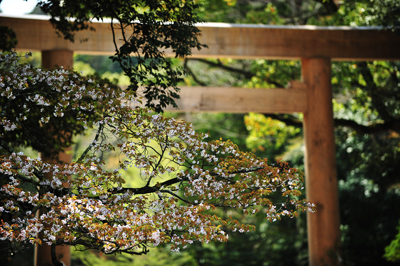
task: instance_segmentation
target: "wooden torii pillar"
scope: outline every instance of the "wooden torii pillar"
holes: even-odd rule
[[[308,106],[303,118],[304,136],[306,150],[305,155],[306,191],[306,198],[316,204],[318,210],[314,213],[307,213],[308,242],[309,252],[309,265],[313,266],[322,265],[334,266],[342,264],[341,251],[340,225],[339,212],[338,189],[336,167],[333,114],[331,80],[331,63],[329,58],[308,58],[302,60],[302,78],[307,87],[307,100]]]
[[[55,67],[72,68],[73,64],[73,51],[67,50],[50,50],[46,51],[42,51],[42,67],[49,69],[54,69]],[[34,266],[47,266],[52,265],[51,248],[52,247],[44,243],[41,245],[36,245],[35,249],[34,258]],[[69,246],[56,246],[56,255],[59,261],[63,263],[66,266],[71,266],[71,254]],[[71,146],[64,151],[58,154],[58,159],[65,163],[72,163],[72,157]],[[55,162],[46,158],[41,158],[45,161],[53,163]],[[39,210],[38,215],[41,214]]]

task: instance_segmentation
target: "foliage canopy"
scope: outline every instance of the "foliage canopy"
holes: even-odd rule
[[[90,0],[79,1],[67,0],[63,1],[57,0],[39,0],[38,5],[42,11],[51,16],[50,20],[59,34],[68,40],[75,41],[75,32],[87,29],[94,30],[89,24],[94,21],[110,21],[115,49],[115,55],[111,57],[113,61],[118,63],[130,80],[129,90],[146,99],[145,105],[160,113],[168,104],[176,107],[175,100],[179,98],[177,83],[182,80],[184,73],[182,69],[173,67],[170,59],[165,58],[165,50],[170,49],[178,57],[184,57],[190,54],[193,48],[201,49],[206,46],[199,43],[197,38],[201,32],[194,26],[200,20],[195,11],[198,6],[197,1],[188,1],[168,0],[164,1],[152,0],[130,0],[126,1],[98,0],[94,1]],[[15,36],[9,33],[10,29],[3,29],[2,34],[8,36],[9,42],[2,49],[7,51],[11,45],[15,44]],[[139,87],[144,88],[139,93]]]
[[[263,210],[268,220],[275,221],[283,216],[296,217],[299,211],[314,210],[313,204],[299,198],[302,187],[302,173],[282,162],[275,167],[267,165],[267,159],[260,159],[251,153],[240,152],[233,143],[220,141],[205,141],[206,135],[196,134],[189,124],[162,117],[151,110],[140,108],[133,92],[113,89],[106,84],[83,78],[75,72],[63,69],[47,71],[18,63],[17,53],[1,54],[1,97],[2,105],[1,152],[1,212],[2,218],[0,230],[1,242],[9,256],[29,244],[50,244],[53,250],[56,245],[78,245],[99,250],[107,254],[120,253],[142,254],[148,252],[148,246],[171,242],[173,251],[195,242],[224,241],[228,239],[227,231],[247,232],[252,226],[241,223],[234,219],[215,215],[210,211],[217,207],[236,209],[250,215],[258,212],[260,206],[267,207]],[[9,137],[13,132],[27,139],[36,137],[29,130],[46,131],[46,124],[64,124],[59,120],[69,120],[71,116],[75,117],[78,126],[77,130],[94,128],[96,132],[93,140],[73,164],[52,163],[28,157],[13,150],[14,144],[22,144]],[[134,178],[143,181],[136,187],[125,186],[121,173],[132,167],[140,168],[140,174]],[[119,163],[117,169],[107,170],[104,166],[106,153],[118,151]],[[39,124],[30,125],[25,122],[36,118],[40,113]],[[271,195],[281,195],[276,202],[272,200]],[[38,210],[42,211],[40,216],[34,215]]]

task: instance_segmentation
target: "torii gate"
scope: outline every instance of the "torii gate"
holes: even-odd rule
[[[307,220],[310,265],[341,265],[340,242],[340,229],[334,134],[331,80],[331,60],[400,60],[400,36],[388,31],[384,31],[379,28],[363,27],[355,28],[345,27],[243,25],[237,24],[205,23],[197,27],[203,32],[199,42],[209,45],[209,49],[193,50],[192,58],[259,58],[277,60],[302,60],[302,82],[294,81],[289,89],[257,89],[206,87],[184,87],[181,92],[181,100],[177,101],[180,111],[189,112],[222,112],[245,113],[249,112],[272,113],[289,113],[300,112],[304,114],[303,122],[305,143],[306,197],[317,205],[317,213],[308,213]],[[46,16],[29,16],[9,17],[0,15],[0,24],[14,29],[18,39],[17,50],[42,51],[42,66],[49,68],[57,66],[71,67],[73,63],[73,53],[100,55],[113,55],[115,50],[113,45],[111,32],[108,23],[94,23],[95,32],[87,31],[77,33],[76,40],[88,38],[87,42],[70,42],[58,37]]]

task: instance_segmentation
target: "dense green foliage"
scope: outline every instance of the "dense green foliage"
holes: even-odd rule
[[[385,252],[385,258],[386,258],[390,261],[400,261],[400,227],[399,225],[398,230],[399,230],[397,236],[396,234],[396,239],[391,242],[389,246],[386,247]]]
[[[14,31],[11,29],[5,26],[0,26],[0,46],[3,50],[8,51],[15,47],[16,47],[17,43],[16,35]]]
[[[0,73],[2,77],[1,86],[9,89],[13,87],[15,83],[15,76],[27,73],[33,73],[37,75],[41,75],[41,78],[35,79],[29,77],[24,80],[24,93],[19,93],[15,90],[12,98],[1,95],[0,99],[1,113],[2,117],[12,117],[10,123],[19,123],[20,127],[12,131],[0,130],[2,137],[1,142],[16,147],[30,147],[39,152],[46,157],[50,157],[72,145],[72,139],[74,135],[83,133],[87,125],[77,119],[76,105],[72,103],[65,106],[65,110],[60,116],[51,118],[51,123],[48,122],[54,113],[58,113],[58,108],[57,103],[63,102],[63,95],[53,88],[58,86],[58,91],[75,81],[79,86],[85,86],[89,87],[94,77],[86,77],[78,81],[78,72],[70,72],[62,84],[58,84],[56,80],[46,70],[34,68],[30,65],[26,65],[23,69],[18,69],[13,65],[0,62]],[[120,91],[119,87],[111,83],[107,80],[102,80],[98,83],[103,86],[108,86],[116,91]],[[98,115],[83,109],[84,116],[90,120],[94,120]],[[43,101],[50,98],[50,103],[43,103],[42,108],[35,108],[37,102]],[[97,104],[97,101],[88,97],[84,100],[89,104]],[[31,95],[30,101],[26,101],[26,95]],[[56,73],[65,73],[62,69]]]
[[[176,57],[183,57],[189,55],[192,49],[200,49],[204,46],[198,42],[199,30],[193,25],[200,20],[195,11],[198,6],[194,0],[189,1],[169,0],[165,1],[151,0],[126,0],[122,1],[102,0],[93,1],[89,0],[80,1],[68,0],[63,1],[55,0],[45,1],[39,0],[38,5],[42,11],[51,16],[50,20],[60,35],[71,41],[75,41],[75,32],[80,30],[89,29],[93,30],[90,24],[92,20],[109,20],[112,31],[116,54],[111,57],[114,63],[116,61],[130,81],[128,89],[146,98],[146,106],[151,107],[160,112],[168,105],[176,106],[175,99],[179,98],[177,83],[182,80],[184,73],[182,69],[173,67],[171,60],[165,57],[165,50],[169,48]],[[140,86],[143,90],[139,91]]]

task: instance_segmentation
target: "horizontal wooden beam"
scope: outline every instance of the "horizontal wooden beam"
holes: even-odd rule
[[[246,58],[283,59],[320,58],[330,58],[337,61],[348,60],[396,60],[400,59],[400,36],[392,32],[374,28],[329,27],[303,26],[276,26],[254,25],[237,25],[221,24],[220,26],[216,25],[212,25],[200,27],[203,35],[200,41],[211,47],[193,55],[196,57],[213,57]]]
[[[244,25],[220,23],[205,23],[198,26],[202,33],[200,39],[201,43],[207,44],[210,48],[199,51],[193,50],[193,57],[200,58],[253,58],[276,59],[293,59],[322,57],[334,60],[400,60],[400,36],[392,32],[368,27],[359,28],[343,27],[290,26],[250,25]],[[0,14],[0,25],[9,26],[15,30],[19,41],[17,48],[23,50],[39,51],[65,49],[84,54],[111,55],[115,52],[112,40],[110,25],[106,23],[93,23],[95,32],[89,30],[78,33],[76,41],[72,43],[57,36],[46,16],[27,16],[11,17]],[[170,51],[165,52],[171,57]],[[89,41],[80,42],[85,39]]]
[[[298,82],[294,82],[292,87],[287,89],[251,89],[231,87],[181,87],[180,95],[181,99],[177,100],[178,109],[169,106],[165,111],[180,112],[212,112],[243,113],[253,112],[262,113],[289,113],[304,112],[307,110],[306,91],[306,86],[302,83]]]

